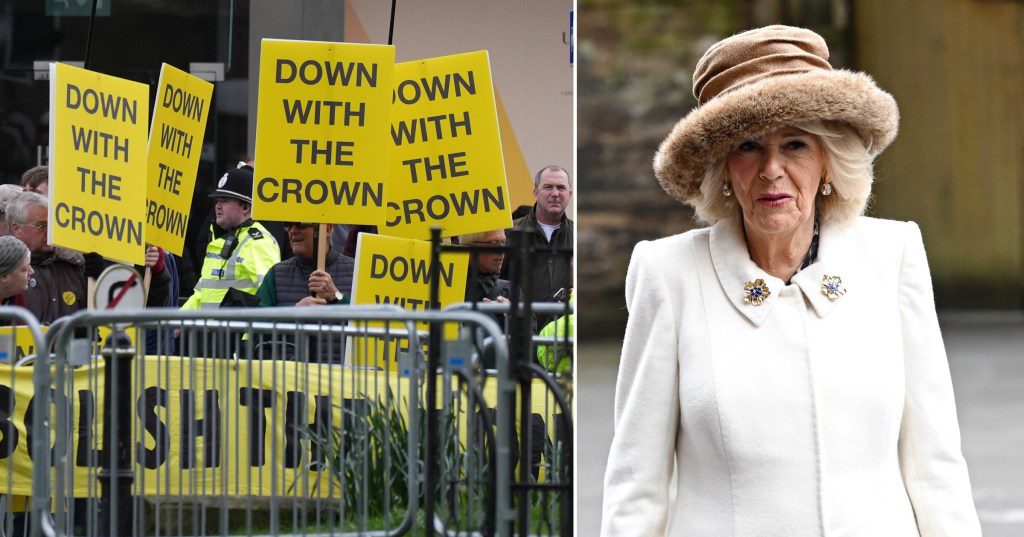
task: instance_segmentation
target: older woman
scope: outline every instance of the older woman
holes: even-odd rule
[[[25,301],[22,293],[28,288],[29,280],[34,272],[30,264],[30,253],[26,245],[18,239],[12,236],[2,236],[0,240],[0,305],[19,305],[25,308]]]
[[[678,123],[655,155],[655,173],[667,193],[695,208],[697,216],[712,227],[636,245],[625,285],[629,315],[616,394],[616,428],[606,475],[603,535],[788,536],[975,536],[981,533],[961,448],[950,375],[934,307],[930,276],[920,232],[915,224],[862,217],[872,182],[871,161],[895,139],[898,122],[896,102],[865,74],[831,69],[823,38],[808,30],[775,25],[738,34],[713,45],[698,63],[693,81],[699,106]]]

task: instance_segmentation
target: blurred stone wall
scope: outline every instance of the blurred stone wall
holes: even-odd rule
[[[578,211],[578,279],[582,336],[621,338],[626,318],[622,285],[634,243],[683,232],[696,226],[690,209],[670,199],[657,184],[651,166],[653,154],[672,126],[696,104],[692,91],[692,69],[703,52],[715,42],[738,31],[779,22],[809,27],[824,35],[829,44],[834,67],[847,65],[850,34],[848,2],[827,0],[639,1],[628,3],[605,0],[580,0],[577,124]]]

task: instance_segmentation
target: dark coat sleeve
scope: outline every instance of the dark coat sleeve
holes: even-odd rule
[[[171,278],[169,271],[166,268],[158,274],[152,273],[149,291],[146,304],[147,307],[168,307],[169,293]],[[136,270],[140,270],[140,274],[144,275],[145,267],[136,266]]]

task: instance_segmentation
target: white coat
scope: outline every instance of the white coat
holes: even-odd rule
[[[615,429],[605,480],[602,536],[727,536],[974,537],[981,533],[963,457],[948,364],[935,312],[931,280],[918,225],[860,217],[847,227],[821,226],[818,261],[796,274],[789,285],[763,271],[749,258],[738,219],[719,221],[713,227],[636,245],[627,275],[626,294],[629,316],[616,392]],[[772,294],[759,306],[744,301],[744,283],[761,278]],[[839,276],[847,293],[833,301],[821,291],[825,275]]]

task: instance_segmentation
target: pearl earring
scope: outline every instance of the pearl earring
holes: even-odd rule
[[[722,187],[722,195],[726,197],[731,197],[732,193],[729,183],[724,183]]]
[[[821,192],[823,196],[828,196],[832,193],[832,188],[831,183],[826,183],[821,187]]]

